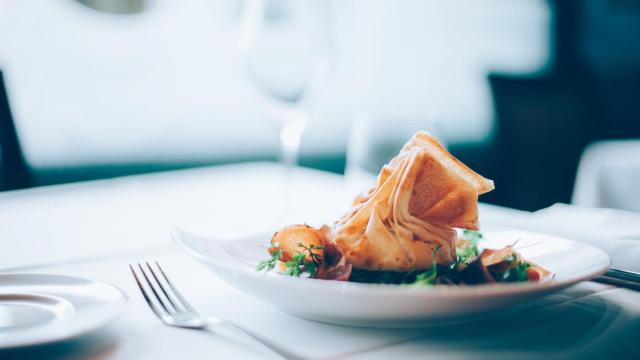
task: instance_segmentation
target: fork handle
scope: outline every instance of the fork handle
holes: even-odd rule
[[[297,354],[295,354],[275,343],[241,326],[227,320],[216,318],[207,318],[207,328],[214,330],[221,328],[225,328],[239,335],[253,343],[266,352],[271,354],[279,359],[294,360],[303,360],[306,359]]]
[[[609,284],[634,290],[640,291],[640,273],[617,269],[611,268],[604,274],[592,280],[594,281]]]

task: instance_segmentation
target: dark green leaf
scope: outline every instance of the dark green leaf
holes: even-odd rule
[[[410,283],[417,286],[432,285],[435,285],[438,275],[438,269],[436,261],[436,256],[442,246],[438,245],[433,251],[432,256],[432,268],[417,274],[414,281]]]
[[[316,275],[317,271],[317,265],[313,262],[305,262],[304,265],[304,270],[312,277],[314,277]]]
[[[517,266],[510,268],[504,272],[500,280],[502,282],[521,282],[528,281],[527,270],[530,266],[530,264],[526,262],[520,262]]]

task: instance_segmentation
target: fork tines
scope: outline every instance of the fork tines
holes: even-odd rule
[[[129,265],[130,269],[143,296],[151,309],[157,317],[166,322],[166,317],[177,313],[190,312],[195,312],[169,279],[157,261],[155,263],[155,269],[147,261],[144,265],[137,262],[137,266]]]
[[[145,300],[155,315],[166,325],[183,328],[207,330],[214,326],[232,330],[236,336],[240,335],[252,341],[262,349],[272,355],[276,355],[280,358],[289,359],[301,359],[297,355],[291,353],[261,336],[231,322],[217,317],[203,317],[196,312],[169,279],[159,264],[155,261],[155,267],[146,262],[129,266],[135,280]]]

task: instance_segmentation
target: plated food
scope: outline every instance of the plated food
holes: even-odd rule
[[[426,133],[418,133],[381,171],[375,186],[362,196],[358,196],[343,217],[326,226],[291,225],[275,233],[261,233],[232,237],[200,236],[178,229],[172,233],[176,243],[230,285],[287,313],[301,318],[341,325],[376,327],[418,327],[460,323],[490,316],[513,306],[530,302],[604,273],[612,261],[603,251],[578,241],[504,226],[479,228],[477,197],[493,189],[493,183],[474,172],[454,158]],[[493,214],[507,225],[512,219],[512,210],[497,208]],[[337,180],[325,186],[340,186]],[[263,247],[270,238],[267,254]]]
[[[372,283],[426,285],[470,285],[503,282],[543,281],[554,277],[551,272],[523,258],[516,250],[517,238],[511,245],[497,249],[484,248],[479,226],[477,206],[478,196],[494,189],[493,182],[477,174],[454,157],[426,132],[418,132],[401,150],[399,154],[381,169],[376,185],[365,194],[356,197],[347,214],[333,224],[315,228],[304,224],[288,226],[274,234],[268,249],[269,257],[258,264],[257,271],[277,270],[284,275],[331,280]]]
[[[283,275],[282,270],[256,271],[256,264],[265,259],[264,240],[272,237],[273,233],[261,233],[232,237],[199,236],[178,228],[172,233],[175,242],[229,285],[243,292],[297,317],[335,324],[372,327],[418,327],[460,323],[490,316],[516,305],[521,305],[605,273],[612,261],[604,252],[581,242],[552,235],[505,227],[487,227],[483,230],[485,237],[479,241],[485,248],[500,249],[513,245],[524,258],[554,271],[553,281],[523,282],[473,286],[426,285],[419,283],[414,285],[368,284],[350,281],[335,281],[314,279],[300,269],[299,277]],[[217,289],[218,285],[209,279],[204,283]],[[508,221],[510,212],[504,209],[501,214]],[[351,278],[360,270],[352,268]]]

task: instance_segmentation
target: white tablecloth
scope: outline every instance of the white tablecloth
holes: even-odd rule
[[[167,233],[176,225],[204,234],[230,234],[269,228],[280,219],[283,188],[280,169],[272,164],[246,164],[132,177],[0,194],[0,240],[5,251],[0,252],[0,266],[5,271],[65,274],[88,277],[112,283],[122,288],[131,297],[131,306],[123,318],[112,326],[93,335],[60,344],[0,353],[0,358],[95,359],[166,359],[263,358],[248,347],[218,335],[170,328],[160,324],[146,307],[129,274],[127,264],[143,260],[160,260],[184,293],[202,313],[221,315],[277,341],[303,356],[314,359],[463,358],[597,358],[612,356],[633,358],[637,354],[635,341],[640,331],[640,293],[587,282],[491,320],[446,328],[385,330],[334,326],[295,318],[233,289],[173,246]],[[295,215],[314,223],[328,221],[343,211],[350,199],[341,177],[321,172],[299,169],[293,186]],[[491,206],[482,206],[481,219],[486,226],[512,226],[532,228],[544,222],[545,211],[533,214]],[[605,211],[606,222],[616,221],[616,227],[626,227],[636,219]],[[594,225],[599,216],[563,209],[567,213]],[[567,235],[572,227],[552,227],[550,222],[543,229]],[[628,232],[622,237],[632,243],[636,233]],[[546,211],[559,211],[560,206]]]

